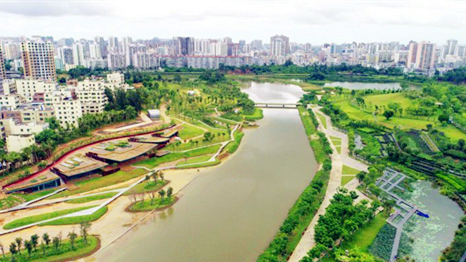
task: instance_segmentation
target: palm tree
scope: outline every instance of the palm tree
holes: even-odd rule
[[[165,190],[161,189],[163,190],[161,190],[158,192],[161,198],[162,202],[163,202],[165,194],[166,193]]]
[[[21,254],[21,253],[20,249],[21,251],[22,241],[23,241],[21,237],[17,237],[15,240],[16,244],[15,246],[17,246],[19,254]]]
[[[47,246],[48,247],[51,240],[48,234],[49,233],[44,233],[42,237],[43,240]]]
[[[69,233],[68,236],[69,237],[72,250],[74,250],[74,244],[77,237],[77,234],[76,233],[72,231],[72,232]]]
[[[32,249],[33,249],[33,245],[31,241],[25,240],[24,243],[24,245],[27,250],[29,257],[31,257]]]

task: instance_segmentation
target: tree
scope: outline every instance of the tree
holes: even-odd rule
[[[3,259],[6,259],[4,249],[3,243],[0,242],[0,250],[2,253]]]
[[[182,81],[182,79],[180,75],[179,74],[175,74],[173,80],[173,81],[178,83]]]
[[[27,250],[29,256],[30,258],[33,249],[33,245],[31,241],[25,240],[24,243],[24,245]]]
[[[18,252],[16,244],[13,242],[10,244],[9,250],[12,255],[12,257]]]
[[[163,202],[164,198],[165,194],[166,194],[165,190],[161,189],[163,190],[161,190],[158,192]]]
[[[442,114],[438,116],[438,120],[442,123],[447,123],[449,120],[449,116],[446,114]]]
[[[170,186],[167,190],[166,195],[167,193],[167,198],[170,199],[172,195],[173,191],[173,188],[171,187]]]
[[[57,252],[59,249],[60,244],[60,240],[59,237],[54,237],[52,241],[54,247]]]
[[[18,238],[15,238],[16,245],[18,249],[19,254],[21,254],[21,249],[22,243],[23,241],[21,237],[16,237]]]
[[[127,119],[135,119],[137,116],[137,112],[134,107],[133,107],[129,105],[125,108],[125,114]]]
[[[91,223],[89,222],[82,222],[84,223],[80,223],[80,227],[81,235],[84,241],[85,245],[87,245],[87,241],[88,231],[89,231],[91,227]]]
[[[387,121],[388,120],[392,117],[394,116],[394,112],[390,110],[386,110],[385,112],[384,110],[383,116],[386,117]]]
[[[388,217],[390,214],[392,209],[395,205],[396,204],[394,200],[388,200],[384,202],[383,203],[384,215]]]
[[[359,172],[356,176],[356,177],[360,183],[364,180],[364,177],[368,174],[364,171]]]
[[[76,238],[77,238],[77,234],[73,231],[71,231],[70,233],[69,231],[68,237],[69,237],[72,250],[74,250],[74,246]]]
[[[37,247],[39,239],[39,236],[36,234],[35,234],[31,236],[31,241],[30,241],[33,246],[35,252],[36,250],[37,252]]]

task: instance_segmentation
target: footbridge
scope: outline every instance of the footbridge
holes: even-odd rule
[[[255,103],[256,108],[257,107],[264,108],[296,108],[301,104],[297,103],[272,103],[264,102],[262,103]]]

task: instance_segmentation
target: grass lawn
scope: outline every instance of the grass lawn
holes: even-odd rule
[[[342,177],[341,186],[345,186],[348,183],[355,178],[355,175],[351,176],[343,175]]]
[[[152,202],[151,203],[151,199],[145,199],[147,200],[137,202],[130,206],[129,210],[135,212],[151,211],[155,209],[160,209],[172,204],[177,201],[176,197],[172,196],[170,198],[166,197],[162,199],[163,198],[157,198],[152,200]]]
[[[42,250],[39,245],[37,248],[37,252],[32,252],[31,257],[30,258],[28,254],[26,248],[22,248],[21,255],[17,254],[15,257],[14,261],[44,262],[67,261],[74,261],[81,258],[93,253],[100,247],[100,241],[98,237],[91,235],[87,236],[87,245],[85,244],[83,239],[79,237],[75,240],[74,251],[71,247],[71,243],[68,239],[64,239],[58,250],[55,249],[51,243],[48,248],[46,246],[46,253],[45,257]],[[13,261],[11,258],[11,253],[7,253],[5,256],[5,261]]]
[[[78,187],[76,190],[60,192],[60,193],[53,196],[50,198],[57,198],[72,195],[89,191],[94,190],[100,188],[109,186],[124,182],[142,175],[147,172],[146,170],[139,168],[126,172],[121,170],[113,174],[106,176],[101,177],[97,177],[75,183]]]
[[[304,107],[300,106],[298,108],[300,117],[302,122],[305,129],[306,134],[309,138],[311,147],[313,148],[315,157],[318,163],[323,163],[328,157],[324,150],[324,148],[319,138],[314,139],[311,137],[317,136],[317,130],[313,123],[308,111],[304,108]]]
[[[181,153],[173,153],[160,157],[156,157],[144,160],[139,162],[133,165],[140,166],[144,166],[149,168],[153,168],[163,163],[171,162],[174,161],[188,157],[188,158],[198,156],[209,154],[213,154],[217,152],[221,146],[220,144],[211,146],[208,147],[195,149],[187,152]]]
[[[396,126],[401,126],[402,129],[409,129],[413,128],[418,129],[422,129],[426,128],[427,124],[432,124],[434,127],[436,122],[432,121],[406,118],[394,117],[390,118],[390,120],[386,120],[386,118],[381,115],[376,116],[378,121],[377,123],[393,129]],[[334,103],[339,106],[343,111],[347,113],[350,118],[358,121],[363,120],[367,120],[373,122],[375,121],[374,117],[369,113],[363,111],[350,105],[349,101],[344,100]]]
[[[244,119],[247,121],[251,121],[258,120],[263,118],[263,110],[259,108],[256,107],[254,113],[250,115],[244,115]]]
[[[108,206],[104,206],[92,214],[83,216],[71,217],[59,219],[45,223],[39,225],[41,226],[52,225],[67,225],[78,224],[86,222],[92,222],[97,220],[103,216],[108,210]]]
[[[447,125],[446,127],[442,126],[439,126],[435,128],[442,132],[448,137],[453,140],[454,143],[460,139],[462,139],[466,140],[466,134],[452,125]]]
[[[57,190],[59,188],[52,188],[54,189],[50,189],[37,192],[28,194],[15,194],[18,196],[23,198],[27,201],[30,201],[36,199],[40,197],[42,197],[53,192]]]
[[[177,163],[177,166],[191,164],[197,163],[204,162],[208,161],[211,157],[211,155],[203,155],[205,156],[201,156],[187,159],[186,161],[181,161]]]
[[[340,249],[346,250],[350,250],[357,247],[363,252],[369,253],[368,249],[381,229],[386,223],[386,219],[380,212],[369,222],[367,223],[361,228],[352,236],[351,236],[349,240],[342,242]],[[333,257],[329,258],[327,257],[319,261],[329,262],[335,261]]]
[[[374,119],[372,115],[356,108],[350,105],[349,101],[347,100],[344,100],[334,103],[339,106],[340,106],[341,110],[348,114],[349,118],[356,120],[365,120],[374,121]]]
[[[213,166],[218,164],[222,161],[216,159],[215,161],[207,162],[193,163],[193,164],[177,166],[176,168],[178,169],[193,168],[197,168]]]
[[[374,105],[378,105],[379,107],[383,105],[387,107],[390,102],[393,102],[400,103],[403,109],[404,109],[410,106],[413,102],[413,101],[403,95],[403,93],[389,93],[391,94],[387,94],[369,95],[364,97],[364,99],[368,104],[369,102]]]
[[[82,207],[64,210],[47,213],[28,217],[21,218],[8,223],[3,226],[3,228],[7,230],[27,225],[45,220],[61,216],[79,211],[91,208],[94,206],[89,206],[87,207]]]
[[[351,175],[355,175],[360,172],[359,170],[352,168],[348,166],[343,165],[343,167],[342,174]]]
[[[96,195],[80,198],[66,201],[66,203],[77,204],[89,202],[97,200],[105,199],[110,198],[116,195],[118,193],[114,192],[109,192],[111,193],[107,193]]]
[[[235,152],[239,146],[244,135],[244,133],[240,132],[235,132],[234,135],[234,141],[231,141],[223,150],[230,153],[231,154]]]
[[[321,122],[324,128],[327,129],[327,125],[326,118],[322,115],[318,113],[317,114],[317,115]]]
[[[340,146],[341,144],[341,138],[330,136],[330,138],[332,142],[335,146]]]
[[[167,184],[168,182],[169,181],[159,179],[155,182],[152,180],[148,180],[144,181],[137,185],[128,191],[123,194],[125,195],[129,195],[134,193],[138,194],[139,193],[150,192],[157,191]]]
[[[179,132],[179,137],[184,140],[190,139],[204,134],[204,130],[200,128],[196,127],[186,124],[184,124],[182,129]]]

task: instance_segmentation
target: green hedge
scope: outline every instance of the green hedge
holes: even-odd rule
[[[300,116],[314,151],[320,150],[322,156],[319,160],[315,152],[316,160],[323,165],[322,169],[316,173],[313,179],[309,185],[303,192],[290,210],[287,217],[280,228],[278,232],[268,247],[259,257],[257,261],[263,262],[270,261],[287,261],[288,256],[294,251],[307,227],[308,227],[324,198],[330,175],[330,171],[332,167],[332,163],[325,151],[322,143],[311,143],[318,140],[312,140],[309,135],[317,134],[317,130],[311,119],[310,114],[301,114],[306,111],[303,107],[299,107]]]

